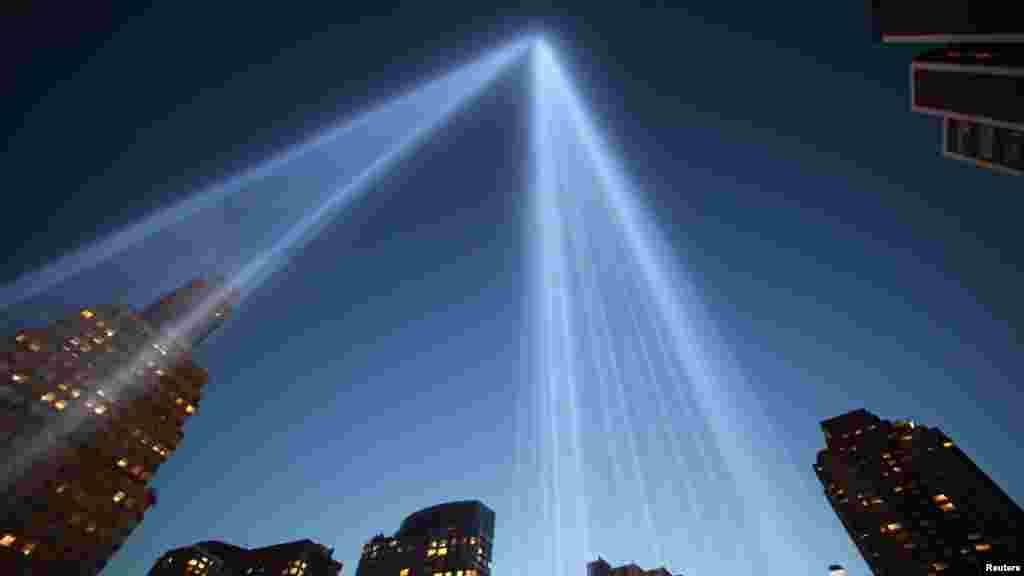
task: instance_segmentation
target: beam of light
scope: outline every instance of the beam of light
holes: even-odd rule
[[[185,221],[203,211],[223,202],[247,187],[273,174],[314,150],[320,149],[359,129],[387,123],[387,119],[403,114],[406,109],[418,109],[429,103],[444,99],[450,91],[455,99],[464,89],[451,90],[461,82],[474,80],[484,69],[506,59],[513,52],[522,52],[528,44],[528,39],[520,39],[484,58],[461,68],[445,72],[432,79],[422,83],[405,94],[353,115],[316,133],[305,141],[290,147],[258,165],[192,193],[186,198],[169,207],[159,209],[141,220],[64,255],[38,269],[24,274],[11,283],[0,287],[0,310],[31,299],[57,286],[137,245],[158,232]]]
[[[788,540],[776,498],[784,485],[806,484],[776,447],[773,428],[702,306],[696,289],[680,267],[676,255],[598,131],[575,88],[547,43],[540,40],[533,49],[530,220],[532,277],[529,326],[534,336],[533,379],[539,418],[535,440],[542,461],[538,467],[552,549],[548,557],[537,560],[536,567],[562,575],[579,571],[597,553],[633,560],[641,550],[621,548],[619,534],[628,528],[634,544],[649,543],[648,564],[676,563],[706,570],[752,573],[769,551],[776,564],[780,555],[797,554],[796,544]]]
[[[406,102],[407,109],[402,114],[413,114],[419,121],[403,127],[400,136],[390,148],[375,158],[350,181],[328,196],[325,201],[294,224],[267,249],[250,259],[176,324],[160,334],[155,334],[126,362],[115,369],[111,376],[96,386],[105,390],[110,399],[115,400],[141,381],[132,376],[146,369],[156,354],[163,350],[180,350],[178,343],[183,335],[189,333],[218,306],[228,300],[233,300],[236,307],[249,294],[286,263],[288,258],[323,230],[333,216],[350,204],[376,178],[448,121],[461,109],[473,101],[523,54],[528,45],[521,40],[500,48],[450,73],[425,90],[418,91],[415,98]],[[55,444],[81,426],[91,417],[88,413],[68,410],[63,417],[29,439],[16,452],[17,458],[7,462],[0,478],[0,486],[5,487],[22,475],[27,468]],[[391,106],[385,106],[381,114],[388,110],[394,115],[400,111]],[[174,217],[183,217],[179,210]]]
[[[236,274],[232,281],[236,288],[242,291],[244,298],[287,262],[288,254],[293,254],[318,235],[337,213],[346,207],[375,180],[442,126],[458,111],[470,103],[503,72],[524,53],[528,45],[524,42],[517,42],[500,50],[486,58],[454,74],[448,87],[447,100],[441,107],[424,116],[401,140],[398,145],[376,159],[364,169],[348,184],[335,191],[326,201],[293,226],[264,253],[253,259]]]

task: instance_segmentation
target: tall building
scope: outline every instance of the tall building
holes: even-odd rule
[[[334,550],[305,538],[298,541],[253,549],[247,549],[218,541],[207,541],[169,551],[159,558],[147,576],[227,576],[272,575],[295,576],[341,576],[342,563],[332,558]]]
[[[907,576],[976,574],[985,563],[1000,559],[1017,558],[1022,554],[1021,535],[1024,531],[1024,512],[943,432],[907,421],[889,422],[861,409],[821,422],[827,447],[818,453],[815,471],[824,488],[826,496],[856,546],[875,575]]]
[[[157,500],[148,483],[159,467],[182,442],[184,422],[197,411],[208,373],[192,361],[190,352],[196,335],[205,336],[226,319],[237,294],[224,292],[199,280],[169,294],[142,315],[125,306],[108,305],[82,309],[47,327],[23,329],[0,346],[0,574],[96,575]],[[185,300],[204,313],[187,318],[191,329],[181,331]],[[198,293],[213,299],[198,306]]]
[[[941,154],[945,157],[1008,175],[1024,176],[1024,154],[1020,145],[1024,138],[1024,42],[1024,20],[1016,17],[1013,3],[963,0],[867,0],[869,24],[875,41],[885,44],[918,44],[929,48],[914,57],[910,67],[910,98],[912,111],[937,117],[941,120]]]
[[[627,564],[613,568],[609,563],[599,556],[595,561],[588,563],[587,568],[587,576],[673,576],[666,568],[662,567],[650,570],[645,570],[633,563]]]
[[[495,513],[479,501],[461,501],[442,504],[419,511],[407,517],[393,536],[377,535],[364,545],[355,576],[489,576],[492,557],[495,522]]]

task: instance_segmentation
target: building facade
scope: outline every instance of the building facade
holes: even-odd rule
[[[673,576],[666,568],[662,567],[650,570],[645,570],[633,563],[627,564],[613,568],[607,561],[600,557],[598,559],[587,564],[587,576]]]
[[[208,374],[191,360],[189,331],[172,336],[127,306],[109,305],[82,309],[47,327],[23,329],[0,345],[0,506],[0,574],[96,575],[156,502],[155,492],[147,485],[160,466],[182,441],[184,422],[197,411]],[[215,304],[208,314],[187,320],[207,334],[227,318],[235,293]],[[170,294],[163,302],[195,301],[200,294],[213,295],[213,286],[198,280]],[[168,312],[158,305],[146,310],[164,322],[180,321],[182,310]]]
[[[443,504],[419,511],[407,517],[393,536],[377,535],[364,545],[355,576],[490,576],[495,524],[495,513],[479,501],[462,501]]]
[[[158,560],[147,575],[151,576],[246,576],[269,575],[292,576],[341,576],[342,563],[332,558],[334,550],[310,540],[306,539],[262,548],[248,549],[217,541],[207,541],[169,551]]]
[[[818,453],[815,471],[824,488],[826,497],[875,576],[957,575],[977,573],[986,563],[1007,558],[1019,558],[1022,552],[1020,535],[1024,532],[1024,512],[941,430],[917,425],[911,421],[885,421],[863,409],[821,422],[827,446]]]

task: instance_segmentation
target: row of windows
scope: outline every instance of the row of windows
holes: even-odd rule
[[[145,470],[144,466],[141,464],[136,464],[129,467],[126,459],[122,458],[117,460],[118,467],[123,469],[132,477],[144,482],[148,480],[151,476],[149,472]],[[120,464],[124,461],[124,465]]]
[[[38,545],[34,542],[26,541],[19,544],[18,539],[14,534],[6,533],[0,536],[0,546],[11,548],[20,548],[23,555],[30,556]]]
[[[938,494],[933,496],[932,500],[942,511],[947,512],[953,511],[956,507],[954,505],[946,495],[942,494]]]
[[[112,495],[112,502],[121,504],[128,509],[132,509],[136,503],[136,499],[132,497],[128,497],[124,491],[118,490]],[[56,486],[55,491],[58,494],[63,494],[69,491],[69,487],[66,483],[61,483]],[[88,496],[83,492],[79,491],[78,497],[74,498],[78,503],[82,501]]]
[[[201,557],[189,559],[186,565],[186,574],[192,576],[205,576],[208,572],[209,568],[212,563],[208,558],[201,556]]]
[[[282,576],[303,576],[306,572],[307,566],[308,566],[306,562],[301,560],[292,560],[287,567],[282,570]]]
[[[478,572],[473,569],[465,570],[440,572],[436,572],[431,576],[477,576]]]
[[[154,452],[163,457],[166,457],[169,453],[169,449],[165,447],[160,443],[150,439],[148,436],[139,429],[136,429],[132,434],[133,437],[138,438],[140,444],[150,449]]]

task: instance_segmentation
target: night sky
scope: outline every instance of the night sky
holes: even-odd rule
[[[7,223],[0,230],[4,284],[296,142],[325,124],[382,101],[525,31],[545,31],[556,39],[562,60],[633,178],[643,188],[765,412],[769,414],[806,484],[762,496],[780,501],[802,562],[769,571],[817,574],[834,562],[868,573],[812,476],[811,464],[823,442],[819,421],[862,406],[888,419],[908,418],[943,429],[1018,502],[1024,502],[1020,419],[1024,262],[1020,252],[1021,181],[939,158],[939,122],[908,111],[909,48],[872,46],[861,2],[813,4],[802,11],[720,3],[689,9],[521,9],[514,13],[476,8],[374,6],[331,12],[306,6],[164,7],[130,12],[96,9],[71,14],[39,8],[2,20],[5,90],[0,126]],[[247,300],[242,310],[197,357],[212,375],[198,415],[187,425],[184,443],[155,478],[160,500],[103,574],[141,574],[165,550],[210,538],[253,547],[308,537],[336,548],[347,574],[354,574],[361,543],[378,532],[393,532],[406,514],[441,501],[480,498],[498,513],[494,575],[524,572],[522,535],[537,523],[514,481],[521,361],[526,81],[518,66],[389,175]],[[165,276],[153,260],[79,292],[69,283],[47,313],[4,311],[6,329],[81,305],[125,298],[138,305],[187,279]],[[214,247],[199,245],[180,268],[208,274],[249,240],[230,236],[233,225],[262,209],[242,202],[223,214],[224,236]],[[650,565],[649,548],[624,524],[606,559]],[[669,555],[673,572],[713,574],[714,558]]]

